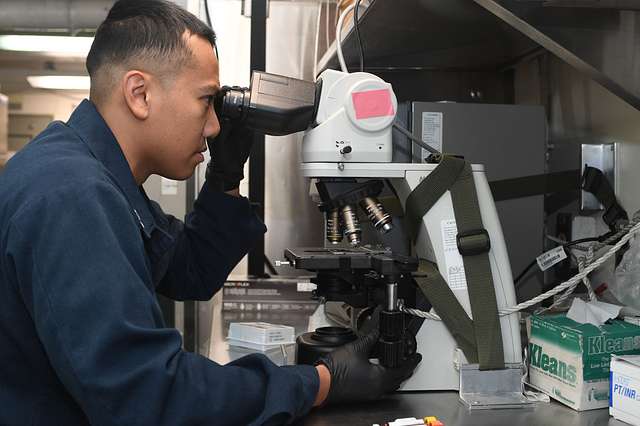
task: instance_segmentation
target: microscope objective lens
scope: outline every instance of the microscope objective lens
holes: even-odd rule
[[[343,239],[343,231],[341,222],[339,209],[336,208],[328,212],[326,216],[326,237],[329,242],[333,244],[339,244]]]
[[[342,207],[342,216],[344,227],[344,234],[348,237],[349,241],[352,246],[356,246],[360,244],[361,240],[361,230],[359,220],[357,216],[355,208],[350,205]]]
[[[385,211],[381,203],[375,197],[367,197],[360,202],[361,207],[367,214],[369,219],[378,232],[385,233],[393,228],[391,216]]]

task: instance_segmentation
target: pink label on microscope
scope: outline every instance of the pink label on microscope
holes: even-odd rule
[[[379,90],[375,90],[352,93],[352,100],[357,120],[378,117],[394,116],[395,114],[390,92],[388,89],[383,89]]]

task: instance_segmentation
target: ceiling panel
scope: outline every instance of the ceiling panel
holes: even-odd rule
[[[84,58],[60,57],[42,54],[0,51],[0,92],[9,94],[31,89],[25,78],[30,75],[87,75],[86,71]]]

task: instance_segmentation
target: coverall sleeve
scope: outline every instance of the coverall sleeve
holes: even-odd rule
[[[285,424],[310,410],[319,386],[318,376],[314,368],[309,366],[278,367],[262,355],[249,355],[223,367],[203,357],[181,350],[181,338],[175,329],[162,328],[161,313],[156,301],[137,224],[125,199],[110,183],[97,182],[83,185],[82,189],[56,188],[44,198],[32,202],[13,218],[7,239],[8,255],[15,270],[20,293],[33,319],[38,336],[48,357],[60,380],[94,425],[222,425]]]
[[[242,258],[252,248],[258,237],[266,232],[266,227],[252,211],[249,201],[243,197],[238,198],[224,193],[211,190],[206,181],[194,205],[194,210],[187,215],[184,223],[168,215],[168,232],[176,240],[167,255],[168,268],[157,289],[159,293],[176,300],[209,300],[223,285],[229,274]]]

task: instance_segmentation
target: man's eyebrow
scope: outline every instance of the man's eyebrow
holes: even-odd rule
[[[211,84],[200,88],[200,92],[203,94],[214,94],[220,90],[220,86],[217,84],[215,84],[211,85]]]

